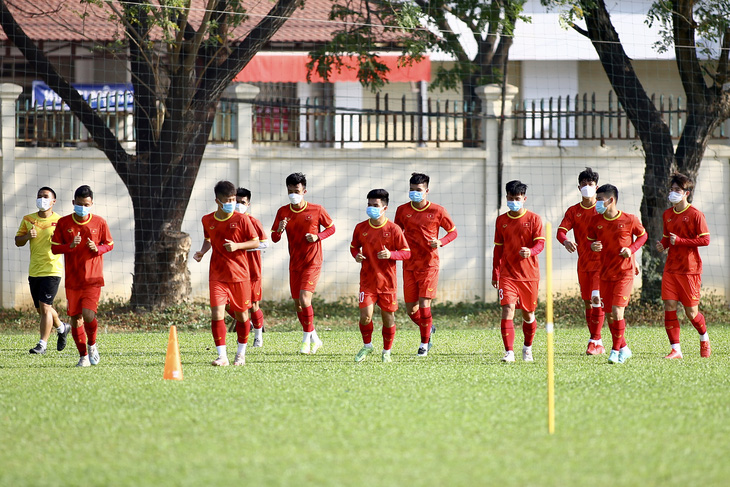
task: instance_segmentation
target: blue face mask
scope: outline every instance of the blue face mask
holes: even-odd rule
[[[366,212],[369,218],[373,219],[377,219],[381,216],[382,212],[382,208],[378,207],[368,206]]]
[[[596,204],[595,208],[598,213],[601,214],[605,213],[606,209],[605,202],[602,200],[598,200],[597,202],[596,200]]]
[[[508,200],[507,205],[510,211],[515,212],[519,212],[523,207],[523,202],[521,201],[509,201]]]
[[[74,211],[76,215],[82,218],[84,218],[89,215],[91,211],[90,207],[79,205],[75,205],[74,203]]]
[[[228,214],[232,213],[235,210],[236,204],[235,200],[234,202],[230,202],[224,203],[220,202],[223,211]]]
[[[425,192],[417,191],[410,191],[409,194],[409,199],[413,202],[418,203],[424,200]]]

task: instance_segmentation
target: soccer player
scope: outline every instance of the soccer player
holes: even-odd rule
[[[582,198],[580,202],[568,208],[557,230],[557,239],[569,253],[578,252],[578,279],[581,296],[585,306],[585,317],[590,335],[586,355],[600,355],[606,353],[602,342],[601,331],[604,321],[604,313],[601,306],[599,286],[600,278],[599,274],[600,262],[599,254],[591,251],[590,244],[586,237],[589,225],[597,213],[595,209],[596,201],[596,191],[599,175],[587,166],[578,176],[579,188]],[[568,239],[566,233],[572,229],[575,242]]]
[[[663,238],[655,246],[660,252],[669,249],[664,269],[662,283],[662,297],[665,309],[665,327],[671,346],[671,352],[664,358],[671,359],[683,359],[680,343],[680,327],[677,315],[677,301],[682,303],[685,314],[700,335],[700,356],[708,359],[712,353],[704,315],[699,311],[702,263],[697,247],[709,245],[710,235],[703,213],[689,203],[688,199],[692,192],[695,183],[687,175],[676,173],[671,177],[669,199],[673,206],[663,213]]]
[[[327,211],[321,206],[305,201],[304,197],[307,192],[305,175],[301,173],[293,173],[288,176],[285,182],[290,204],[281,207],[277,212],[271,231],[271,238],[274,243],[278,242],[286,230],[290,257],[289,272],[291,296],[294,302],[296,312],[303,329],[303,338],[300,350],[301,354],[315,353],[323,345],[314,327],[314,314],[311,302],[320,274],[323,260],[322,251],[322,241],[335,233],[335,226]]]
[[[386,218],[385,214],[389,201],[389,193],[383,189],[373,189],[367,195],[367,214],[369,219],[356,225],[350,247],[350,251],[356,262],[361,263],[359,302],[360,314],[359,325],[364,345],[356,355],[355,362],[362,362],[373,350],[372,340],[373,328],[372,320],[375,303],[380,307],[382,320],[383,351],[381,357],[383,362],[391,362],[391,350],[396,332],[395,313],[398,307],[396,293],[397,288],[396,267],[396,260],[407,260],[412,256],[401,228]]]
[[[411,320],[419,327],[421,338],[417,353],[421,357],[427,356],[431,343],[432,324],[431,301],[436,297],[439,268],[439,257],[438,248],[447,244],[457,237],[455,224],[444,208],[428,200],[430,177],[421,173],[412,173],[410,180],[409,202],[398,207],[396,212],[395,223],[402,228],[411,249],[412,257],[403,264],[404,297],[407,312]],[[438,238],[439,228],[443,228],[447,233],[440,239]]]
[[[600,252],[601,261],[600,274],[600,293],[605,310],[610,310],[609,326],[612,336],[612,348],[607,362],[613,364],[622,364],[633,355],[627,344],[625,338],[626,323],[624,317],[624,311],[629,302],[636,272],[634,254],[647,240],[647,235],[643,226],[636,216],[618,210],[617,205],[619,194],[618,190],[614,185],[606,184],[597,189],[596,216],[589,227],[587,237],[594,252]]]
[[[55,327],[57,331],[57,350],[62,351],[66,347],[67,337],[71,327],[60,320],[56,311],[53,307],[53,302],[57,293],[63,269],[61,255],[54,255],[51,251],[51,237],[61,216],[52,210],[56,202],[56,192],[49,187],[43,187],[38,190],[36,202],[37,212],[24,216],[15,237],[15,245],[20,248],[30,241],[30,260],[28,281],[34,305],[40,317],[40,339],[37,345],[28,351],[32,354],[45,354],[51,329]]]
[[[211,315],[211,329],[218,356],[210,364],[214,366],[229,366],[226,344],[225,307],[228,303],[235,314],[238,345],[233,365],[240,366],[245,365],[245,357],[250,327],[248,311],[251,300],[251,286],[248,260],[245,251],[259,247],[258,236],[251,220],[248,216],[235,211],[236,201],[236,188],[230,181],[220,181],[214,187],[215,199],[217,206],[216,212],[204,215],[202,219],[204,241],[200,249],[192,257],[199,263],[207,251],[212,250],[209,271],[209,284]]]
[[[527,185],[517,179],[506,183],[506,198],[509,211],[499,216],[496,221],[493,261],[492,286],[498,289],[502,314],[500,326],[505,352],[501,362],[514,362],[514,317],[516,307],[522,310],[524,339],[522,351],[522,359],[527,362],[533,362],[532,345],[537,326],[535,315],[538,296],[539,270],[538,255],[544,249],[545,239],[542,221],[538,215],[524,208],[526,197]]]
[[[93,193],[89,185],[81,185],[74,193],[74,213],[59,219],[51,240],[53,254],[63,254],[65,263],[65,286],[68,303],[67,313],[71,318],[71,332],[80,355],[77,367],[86,367],[99,364],[100,357],[96,341],[98,325],[96,315],[101,289],[104,285],[103,268],[103,255],[113,249],[114,243],[107,223],[102,217],[92,214]]]

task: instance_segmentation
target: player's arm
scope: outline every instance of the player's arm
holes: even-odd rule
[[[494,246],[495,245],[493,253],[493,261],[492,279],[492,284],[496,289],[499,278],[501,266],[501,262],[504,250],[504,244],[495,242]]]
[[[259,245],[259,241],[258,237],[256,237],[244,242],[235,242],[228,239],[225,239],[223,246],[225,250],[229,252],[233,252],[239,250],[252,250],[256,249]]]
[[[285,230],[287,223],[288,225],[289,218],[281,218],[281,217],[278,211],[271,230],[271,239],[275,244],[281,240],[282,235]]]
[[[68,243],[64,241],[65,229],[59,228],[57,227],[51,239],[51,252],[56,255],[69,253],[73,251],[81,242],[80,232],[77,233],[72,240]]]
[[[531,247],[524,247],[520,249],[520,254],[523,258],[527,258],[537,256],[543,251],[545,243],[546,238],[543,233],[543,228],[541,219],[539,217],[535,220],[537,224],[534,227],[532,245]]]
[[[205,254],[212,248],[212,245],[209,238],[206,238],[203,243],[200,250],[196,252],[193,256],[193,259],[197,261],[198,262],[200,262]]]
[[[446,233],[441,239],[437,239],[430,242],[431,248],[437,248],[446,245],[452,241],[457,238],[458,234],[455,224],[448,214],[444,209],[443,214],[440,223],[440,227],[444,229]]]
[[[253,223],[259,239],[259,245],[257,248],[248,250],[249,251],[262,251],[267,248],[268,248],[269,244],[268,237],[265,232],[260,222]]]
[[[37,232],[34,225],[24,219],[21,224],[17,232],[14,240],[17,247],[21,247],[25,245],[29,240],[37,236]],[[28,229],[28,225],[30,225],[31,229]]]
[[[353,257],[358,264],[367,259],[362,252],[362,248],[358,238],[358,228],[357,225],[353,233],[353,237],[350,246],[350,252]]]
[[[114,244],[109,231],[108,225],[104,225],[101,230],[100,235],[100,244],[95,244],[91,239],[87,239],[87,244],[90,249],[97,252],[97,255],[102,255],[112,250],[113,250]]]
[[[319,216],[318,225],[318,230],[320,226],[324,229],[317,234],[313,234],[307,233],[305,236],[306,240],[311,243],[315,242],[318,240],[323,240],[329,237],[335,233],[335,229],[334,222],[324,208],[322,208]]]
[[[637,229],[636,229],[634,234],[636,238],[632,244],[627,248],[621,248],[620,254],[625,258],[629,258],[634,254],[646,243],[648,239],[648,235],[644,228],[639,224]]]
[[[382,259],[401,260],[407,260],[411,258],[411,251],[405,238],[401,230],[397,226],[396,229],[395,242],[394,246],[401,250],[397,250],[391,251],[385,248],[378,253],[378,258]]]

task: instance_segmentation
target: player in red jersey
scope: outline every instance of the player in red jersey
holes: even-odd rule
[[[403,263],[404,294],[407,313],[420,330],[421,339],[417,355],[423,357],[427,356],[431,343],[432,324],[431,301],[436,297],[439,268],[439,257],[438,248],[447,244],[457,237],[455,224],[444,208],[428,200],[430,178],[426,174],[412,173],[410,180],[409,202],[398,207],[396,212],[395,223],[402,228],[411,249],[411,258]],[[438,237],[440,227],[447,232],[440,240]]]
[[[383,324],[382,330],[383,342],[382,362],[391,362],[391,350],[396,331],[395,316],[398,307],[396,293],[397,288],[396,267],[396,260],[406,260],[412,256],[405,237],[400,227],[386,218],[385,214],[389,201],[389,193],[383,189],[373,189],[367,195],[367,214],[369,219],[357,224],[354,230],[350,250],[356,262],[361,263],[359,302],[360,314],[359,325],[364,345],[356,355],[355,362],[362,362],[373,350],[372,340],[373,328],[372,320],[375,303],[380,307]]]
[[[92,215],[93,192],[87,184],[76,189],[74,196],[74,213],[63,217],[59,220],[51,240],[53,254],[63,254],[65,265],[65,285],[68,304],[67,312],[71,319],[71,333],[80,355],[77,367],[85,367],[98,364],[100,357],[96,343],[98,325],[96,315],[101,289],[104,284],[102,255],[112,250],[114,244],[106,221],[98,215]]]
[[[524,339],[522,357],[524,361],[533,362],[532,345],[537,326],[535,315],[538,296],[539,270],[538,255],[544,249],[545,239],[542,221],[538,215],[525,209],[527,185],[516,179],[506,184],[506,198],[509,211],[499,216],[496,221],[492,279],[493,287],[498,288],[500,303],[502,307],[501,330],[505,351],[502,362],[514,362],[514,317],[516,308],[522,309]]]
[[[604,310],[610,310],[609,326],[612,336],[612,349],[607,362],[622,364],[633,355],[627,344],[625,338],[626,323],[624,317],[624,311],[629,302],[636,272],[634,254],[647,240],[647,233],[639,220],[636,216],[617,210],[619,191],[614,185],[606,184],[597,189],[597,197],[596,210],[598,214],[589,227],[587,237],[591,242],[591,249],[595,252],[600,252],[601,261],[600,276],[600,294],[603,301]]]
[[[233,365],[244,365],[250,326],[248,311],[251,300],[251,287],[248,260],[245,250],[259,247],[258,237],[250,218],[246,215],[235,212],[236,198],[236,188],[230,181],[219,181],[214,188],[217,210],[202,217],[204,240],[201,248],[192,257],[199,263],[208,250],[212,250],[209,272],[209,282],[211,315],[211,328],[218,356],[210,365],[217,366],[229,366],[226,345],[225,308],[228,303],[235,314],[238,345]]]
[[[570,254],[578,250],[578,279],[581,296],[585,306],[585,316],[590,335],[586,355],[599,355],[606,352],[602,342],[601,331],[604,321],[604,313],[601,306],[599,286],[600,278],[599,274],[600,262],[599,254],[591,251],[590,244],[586,237],[590,223],[597,214],[595,210],[596,200],[595,196],[599,175],[588,167],[578,175],[579,188],[582,198],[580,202],[568,208],[557,231],[557,239]],[[568,239],[566,233],[572,229],[575,242]]]
[[[677,172],[671,177],[669,199],[673,206],[663,213],[663,238],[655,246],[660,252],[669,249],[664,269],[662,283],[662,295],[665,311],[665,325],[672,351],[664,358],[679,359],[683,357],[680,345],[680,327],[677,315],[677,301],[681,302],[684,308],[685,314],[700,335],[700,357],[710,358],[711,348],[704,315],[699,311],[702,263],[697,247],[710,245],[710,236],[704,214],[688,202],[695,183],[687,176]]]
[[[323,260],[321,241],[335,233],[335,226],[330,216],[322,206],[310,203],[304,200],[304,196],[307,192],[305,175],[301,173],[292,173],[285,179],[290,204],[281,207],[277,212],[271,231],[271,238],[274,243],[278,242],[286,230],[290,257],[289,269],[291,294],[299,320],[303,329],[303,340],[299,352],[303,354],[316,353],[323,343],[318,336],[313,323],[314,314],[311,302],[321,270]]]

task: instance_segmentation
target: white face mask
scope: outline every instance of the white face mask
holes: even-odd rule
[[[303,195],[296,193],[291,193],[287,195],[292,205],[298,205],[303,199]]]
[[[668,196],[668,200],[673,204],[676,204],[683,200],[684,195],[683,192],[670,192]]]
[[[237,203],[236,206],[236,211],[240,213],[246,213],[248,210],[249,206],[245,204],[241,203]]]
[[[587,185],[580,188],[581,195],[586,198],[592,198],[596,193],[596,186],[592,185]]]
[[[46,211],[50,209],[51,207],[51,199],[49,198],[37,198],[36,203],[37,208],[41,211]]]

